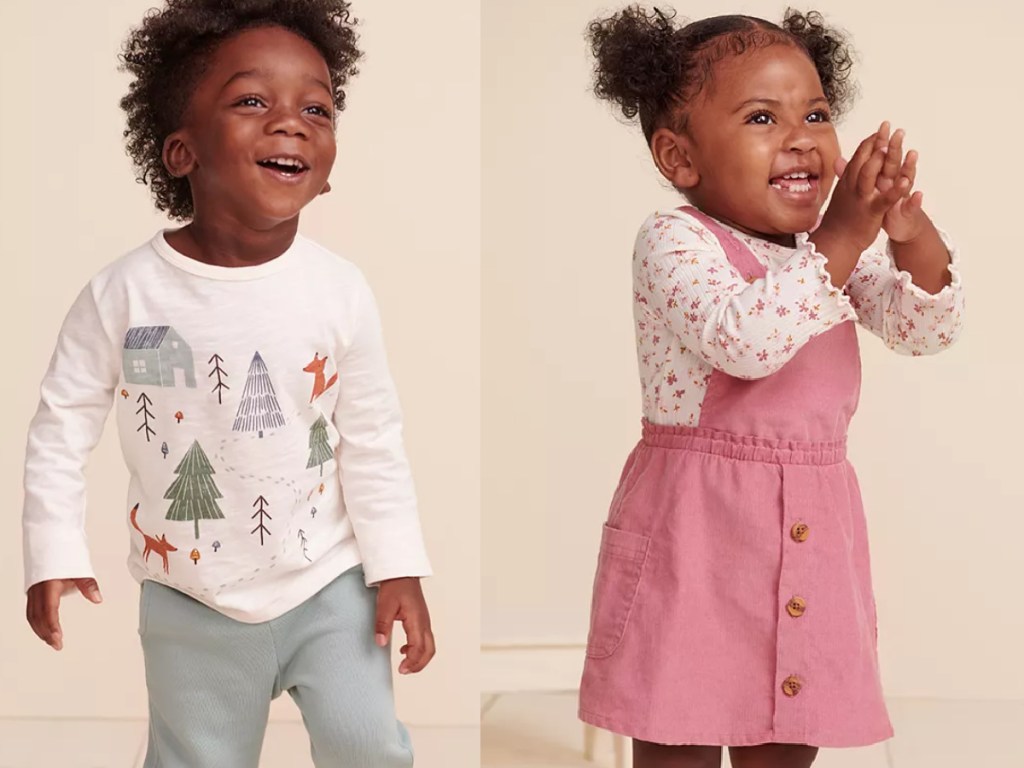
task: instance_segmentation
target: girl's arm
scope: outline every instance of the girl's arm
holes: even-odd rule
[[[784,264],[768,271],[765,277],[748,283],[731,264],[717,238],[700,223],[681,210],[649,217],[638,234],[634,255],[634,298],[639,310],[668,326],[676,339],[663,341],[654,336],[654,344],[679,342],[724,373],[744,379],[758,379],[779,370],[807,341],[839,324],[857,317],[849,298],[832,284],[826,265],[828,260],[806,241]]]
[[[900,353],[914,355],[934,354],[953,344],[961,332],[963,323],[964,293],[958,267],[959,254],[946,235],[932,228],[936,242],[894,243],[885,238],[863,254],[845,289],[856,311],[860,323],[882,339],[887,346]],[[941,258],[936,258],[936,248],[941,248]]]

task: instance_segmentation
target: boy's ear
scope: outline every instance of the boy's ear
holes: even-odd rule
[[[168,136],[165,140],[162,151],[162,158],[164,166],[172,176],[179,178],[188,176],[196,166],[196,158],[188,144],[186,135],[184,131],[176,131]]]
[[[688,189],[696,186],[701,178],[694,161],[689,138],[663,127],[655,131],[649,144],[654,161],[662,175],[678,189]]]
[[[329,182],[330,181],[327,181],[322,189],[319,194],[322,195],[330,192],[331,190],[331,186]]]

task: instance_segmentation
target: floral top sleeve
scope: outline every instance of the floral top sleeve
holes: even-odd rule
[[[883,339],[888,346],[905,354],[920,355],[938,352],[954,342],[962,325],[963,292],[957,267],[959,256],[943,235],[951,254],[952,284],[933,296],[913,284],[908,273],[897,270],[886,242],[865,252],[843,290],[834,287],[826,270],[827,260],[802,233],[793,249],[753,237],[726,226],[765,267],[766,276],[748,282],[731,263],[717,237],[682,208],[649,216],[638,233],[633,258],[634,312],[645,417],[659,423],[696,424],[712,368],[742,379],[756,379],[775,373],[811,339],[841,323],[855,319]]]
[[[864,253],[846,285],[846,291],[857,314],[860,323],[882,339],[888,347],[898,352],[916,356],[936,353],[952,344],[959,335],[963,322],[964,296],[959,268],[959,254],[945,233],[939,232],[950,254],[951,283],[934,296],[914,284],[908,272],[897,269],[887,238]]]

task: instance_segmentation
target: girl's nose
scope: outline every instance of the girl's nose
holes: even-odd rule
[[[289,109],[280,108],[273,113],[268,121],[266,129],[268,133],[283,133],[296,136],[307,137],[306,127],[301,117],[295,112]]]
[[[816,141],[806,125],[802,125],[798,128],[795,128],[787,138],[787,147],[788,151],[807,152],[816,148]]]

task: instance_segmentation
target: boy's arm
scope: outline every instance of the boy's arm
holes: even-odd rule
[[[367,586],[402,577],[420,577],[432,575],[422,536],[414,487],[402,440],[402,415],[387,363],[377,306],[370,288],[359,274],[356,289],[356,326],[347,349],[339,361],[339,395],[333,421],[340,435],[338,458],[343,496],[361,554]]]
[[[111,406],[120,371],[119,345],[105,330],[91,284],[80,293],[65,319],[41,389],[40,405],[29,429],[24,478],[25,493],[23,515],[25,589],[45,580],[93,578],[84,527],[86,495],[84,470],[90,453],[98,441]]]

